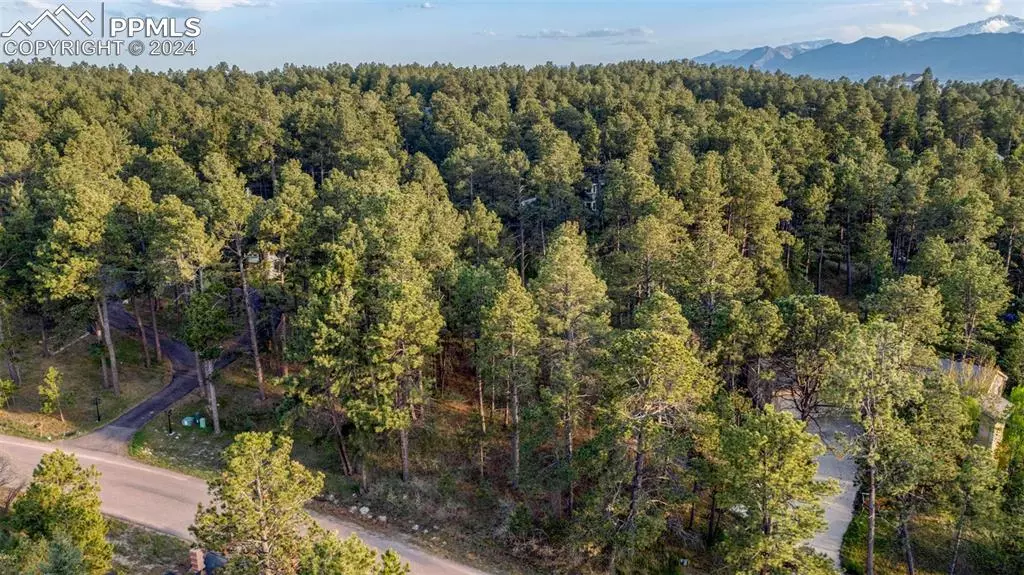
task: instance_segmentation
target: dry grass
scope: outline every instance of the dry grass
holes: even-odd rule
[[[178,538],[141,527],[134,524],[114,519],[108,519],[108,539],[114,546],[114,572],[118,575],[163,575],[169,572],[178,573],[186,573],[188,568],[188,552],[190,548],[189,542]]]

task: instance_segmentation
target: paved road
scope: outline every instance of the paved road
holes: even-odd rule
[[[199,387],[193,352],[183,343],[160,333],[161,352],[172,364],[172,375],[170,383],[159,391],[106,425],[85,436],[71,441],[73,445],[87,449],[115,454],[125,454],[127,445],[135,434],[154,417],[170,408],[177,402]],[[110,323],[112,328],[129,334],[138,335],[138,327],[134,317],[126,311],[120,302],[110,301],[109,306]],[[248,340],[243,337],[234,342],[215,364],[215,369],[220,369],[231,363],[238,355],[236,350]],[[154,341],[152,328],[145,325],[146,336],[149,341]]]
[[[16,472],[27,479],[43,454],[58,448],[75,454],[83,465],[96,467],[102,474],[100,481],[103,512],[108,515],[180,537],[190,538],[187,530],[193,519],[198,503],[208,501],[207,487],[204,481],[193,477],[141,464],[125,457],[85,449],[69,444],[50,444],[15,438],[0,436],[0,452],[10,459]],[[380,550],[392,548],[410,565],[412,573],[418,575],[485,575],[482,571],[435,556],[408,542],[369,532],[362,528],[330,517],[315,515],[316,520],[325,528],[344,536],[354,532],[368,544]]]

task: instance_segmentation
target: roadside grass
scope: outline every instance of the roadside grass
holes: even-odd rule
[[[186,540],[141,527],[135,524],[108,517],[108,539],[114,546],[114,573],[118,575],[164,575],[169,572],[178,573],[186,573],[188,569],[188,554],[191,544]]]
[[[0,433],[47,441],[67,438],[86,433],[111,421],[168,383],[170,376],[168,363],[145,368],[141,343],[129,337],[115,333],[115,344],[117,348],[122,395],[116,397],[112,390],[103,388],[100,360],[95,354],[92,337],[75,343],[55,356],[45,357],[38,349],[24,354],[19,363],[23,382],[6,408],[0,410]],[[63,422],[58,413],[46,415],[39,412],[40,404],[38,389],[45,373],[52,365],[63,374],[62,400]],[[95,398],[99,398],[100,421],[96,417]]]

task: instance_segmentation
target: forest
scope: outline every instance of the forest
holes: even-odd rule
[[[467,505],[465,529],[482,531],[508,563],[539,572],[833,574],[838,566],[806,543],[826,527],[823,503],[839,486],[818,476],[817,458],[835,449],[858,466],[854,519],[842,544],[842,570],[851,573],[1024,574],[1024,255],[1024,90],[1012,82],[941,83],[932,76],[828,81],[685,62],[637,62],[595,66],[492,67],[335,65],[250,73],[226,64],[211,69],[164,72],[33,62],[0,66],[0,341],[5,387],[28,386],[19,365],[87,328],[94,338],[95,386],[125,392],[110,310],[123,302],[139,323],[180,339],[193,351],[214,434],[261,430],[315,436],[330,470],[364,493],[386,484],[396,500],[428,485]],[[241,338],[259,422],[222,419],[215,361],[234,338]],[[1009,379],[998,398],[954,372],[998,370]],[[824,443],[816,431],[824,418],[845,418],[855,431]],[[994,405],[1001,442],[977,446]],[[146,359],[162,356],[159,341],[142,338]]]

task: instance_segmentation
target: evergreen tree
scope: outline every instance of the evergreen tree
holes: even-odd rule
[[[547,254],[540,263],[538,273],[530,287],[538,305],[542,361],[550,382],[547,402],[563,434],[564,460],[562,467],[568,490],[568,509],[571,514],[574,504],[574,473],[573,455],[575,443],[574,431],[587,406],[586,398],[592,394],[600,339],[607,333],[609,326],[606,284],[593,271],[587,252],[587,240],[574,222],[560,226],[552,238]]]
[[[839,359],[839,366],[830,389],[831,396],[837,404],[846,407],[863,431],[853,439],[853,448],[866,479],[868,524],[866,574],[873,575],[875,571],[875,548],[876,518],[878,509],[879,465],[882,449],[891,442],[900,441],[908,432],[906,425],[898,416],[899,412],[911,403],[920,401],[922,392],[921,376],[913,364],[915,346],[913,341],[906,338],[896,325],[882,320],[876,319],[859,327],[852,334]]]
[[[209,485],[212,504],[199,506],[194,525],[189,529],[203,547],[224,553],[228,558],[230,572],[243,574],[308,575],[345,572],[378,574],[382,572],[376,565],[373,553],[354,536],[344,541],[335,540],[334,535],[319,528],[303,507],[323,488],[323,474],[310,471],[291,459],[292,439],[267,433],[242,433],[224,452],[224,470]]]
[[[730,531],[726,559],[735,572],[752,574],[801,573],[834,573],[829,560],[804,547],[804,542],[825,526],[821,498],[838,490],[835,482],[816,480],[817,467],[816,458],[824,453],[824,447],[816,437],[807,433],[804,424],[785,412],[778,412],[770,404],[763,409],[743,413],[738,424],[725,427],[721,441],[726,474],[725,504],[740,506],[743,510],[735,527]]]
[[[85,573],[92,575],[104,575],[110,570],[114,548],[106,541],[107,523],[100,511],[98,475],[94,468],[82,469],[75,457],[58,450],[44,455],[33,473],[31,482],[23,495],[16,500],[9,515],[2,520],[8,528],[31,539],[39,538],[55,542],[58,547],[56,558],[61,562],[72,564],[73,557],[66,547],[71,546],[81,555]],[[51,566],[55,557],[51,555]]]
[[[540,341],[537,326],[538,311],[536,305],[517,274],[508,269],[503,288],[498,293],[493,304],[483,312],[477,355],[478,370],[492,381],[492,385],[503,385],[508,393],[511,412],[511,444],[510,449],[512,462],[511,479],[513,486],[518,488],[520,473],[521,414],[525,388],[535,380],[537,369],[537,349]]]

